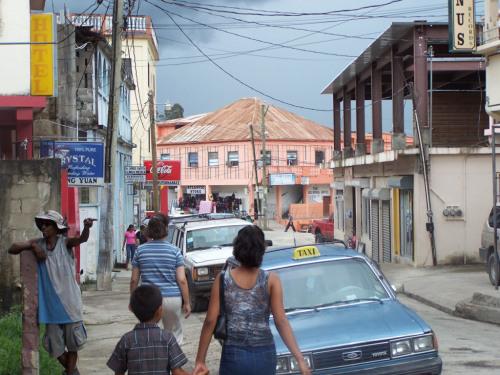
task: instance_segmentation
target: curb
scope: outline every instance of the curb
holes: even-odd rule
[[[445,313],[453,316],[457,316],[456,311],[451,309],[447,307],[436,303],[418,295],[410,292],[405,291],[403,286],[401,291],[399,292],[406,296],[424,304],[436,309]]]

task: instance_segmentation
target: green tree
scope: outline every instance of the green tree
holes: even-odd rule
[[[166,120],[170,120],[174,119],[181,118],[184,116],[184,111],[183,107],[180,104],[176,103],[172,105],[170,109],[165,108],[165,116]]]

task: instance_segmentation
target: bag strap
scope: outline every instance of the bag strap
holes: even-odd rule
[[[220,309],[219,314],[221,315],[225,313],[224,293],[224,287],[225,271],[223,271],[220,273],[219,294],[219,299]]]

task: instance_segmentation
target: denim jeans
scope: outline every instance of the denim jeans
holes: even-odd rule
[[[133,260],[135,254],[136,246],[135,244],[126,244],[127,258],[127,264]]]
[[[276,364],[277,361],[275,345],[252,347],[247,347],[231,345],[223,345],[222,354],[220,364],[219,375],[274,375],[276,372]]]

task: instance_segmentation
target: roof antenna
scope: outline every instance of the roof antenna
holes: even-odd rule
[[[295,231],[291,232],[293,233],[294,245],[294,247],[297,247],[296,236],[295,235]]]

